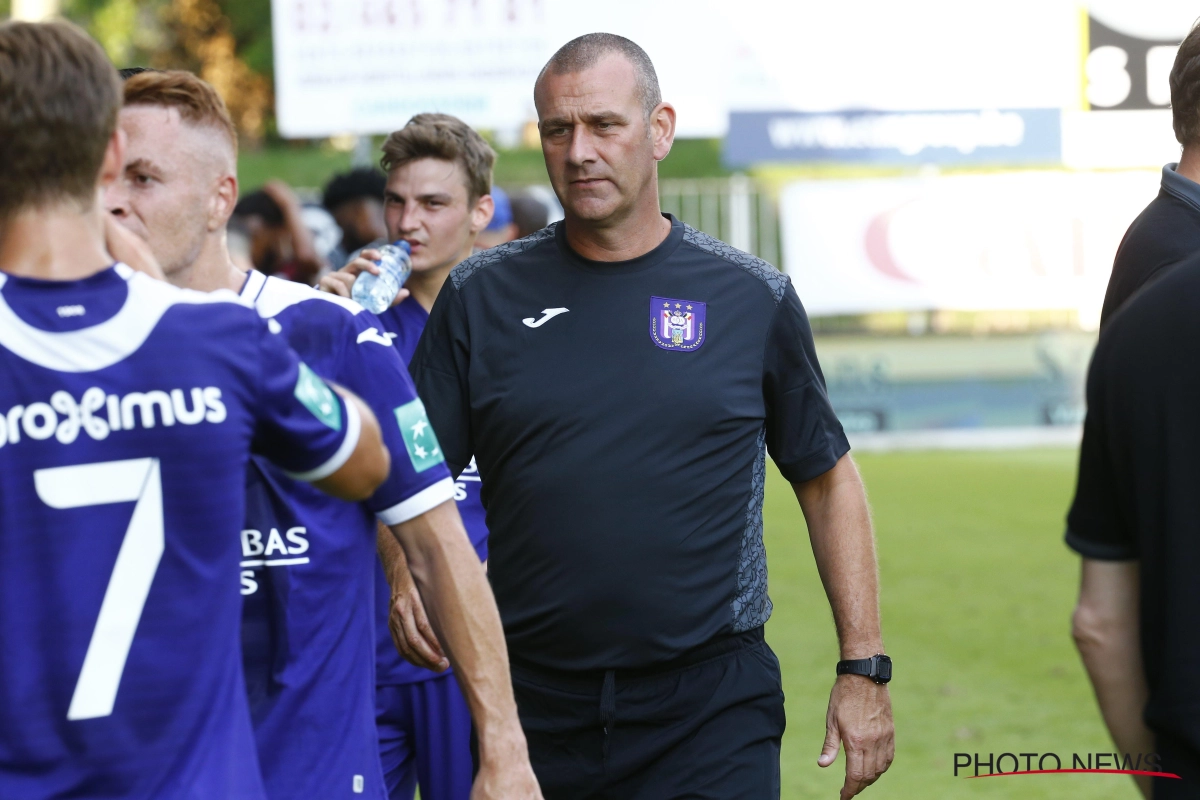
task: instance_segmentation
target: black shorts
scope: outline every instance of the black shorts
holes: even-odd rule
[[[1173,736],[1160,733],[1156,735],[1156,748],[1161,758],[1161,771],[1179,775],[1181,779],[1153,778],[1153,800],[1195,800],[1200,797],[1200,754],[1186,742]]]
[[[532,762],[546,800],[770,800],[780,796],[779,764],[781,739],[786,725],[779,664],[759,629],[717,640],[670,664],[651,670],[580,673],[553,673],[515,663],[512,668],[516,699]]]

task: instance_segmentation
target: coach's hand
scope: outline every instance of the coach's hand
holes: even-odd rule
[[[352,298],[351,289],[360,272],[366,271],[375,275],[379,275],[379,266],[374,262],[381,260],[382,256],[376,249],[364,249],[359,256],[338,271],[330,273],[321,278],[319,285],[320,290],[329,293],[348,298]],[[409,297],[409,291],[401,287],[392,303],[393,307]]]
[[[848,800],[876,781],[890,766],[895,754],[894,727],[888,689],[886,685],[877,685],[869,679],[859,675],[841,675],[837,679],[831,693],[827,716],[827,733],[818,765],[824,768],[834,763],[840,743],[844,743],[846,754],[846,778],[840,794],[841,800]]]
[[[404,659],[415,666],[438,672],[446,670],[450,664],[428,620],[422,600],[409,572],[405,569],[392,590],[389,618],[388,622],[393,642]]]
[[[524,736],[514,734],[501,743],[485,756],[481,740],[480,765],[470,795],[470,800],[543,800],[539,784],[530,764]]]

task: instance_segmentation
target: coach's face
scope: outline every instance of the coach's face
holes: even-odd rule
[[[404,239],[410,245],[414,272],[422,272],[457,263],[470,255],[476,236],[490,221],[493,210],[492,196],[486,195],[470,203],[466,171],[459,162],[432,158],[421,158],[396,167],[390,171],[385,191],[384,214],[389,240]]]
[[[221,133],[183,121],[177,109],[151,105],[125,107],[120,114],[120,126],[128,138],[123,177],[108,189],[105,195],[106,207],[123,225],[148,243],[168,278],[193,264],[199,256],[209,236],[223,227],[236,200],[236,179],[230,173],[231,148],[220,139]]]
[[[595,223],[617,222],[630,215],[640,203],[657,205],[656,163],[668,155],[674,134],[674,108],[662,102],[647,116],[632,63],[619,54],[609,54],[581,73],[543,74],[535,90],[542,147],[549,177],[568,217]]]

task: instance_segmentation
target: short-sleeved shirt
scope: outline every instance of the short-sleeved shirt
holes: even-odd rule
[[[392,639],[388,622],[391,607],[389,586],[381,565],[377,568],[376,585],[376,646],[377,650],[376,681],[378,685],[401,685],[428,680],[451,674],[451,669],[438,673],[410,664],[400,656]],[[456,478],[454,485],[454,497],[466,531],[481,561],[488,558],[487,544],[488,536],[484,510],[480,497],[480,478],[473,458],[471,462]],[[379,314],[379,320],[406,365],[410,362],[429,315],[415,298],[410,297]]]
[[[378,567],[375,518],[394,525],[412,519],[453,497],[455,489],[403,361],[378,319],[354,302],[252,270],[241,292],[316,373],[355,392],[373,410],[392,458],[389,477],[365,503],[351,503],[325,495],[306,483],[295,481],[264,460],[255,458],[248,477],[246,525],[242,532],[243,656],[259,758],[268,795],[274,800],[353,796],[387,798],[379,761],[375,717],[375,616],[373,612]],[[425,456],[416,452],[425,443]]]
[[[1129,227],[1116,254],[1101,313],[1101,327],[1105,326],[1112,317],[1139,289],[1177,264],[1200,252],[1200,185],[1177,172],[1177,164],[1171,163],[1163,166],[1160,192]]]
[[[179,290],[118,265],[83,280],[55,282],[0,275],[0,683],[0,797],[199,798],[264,799],[238,647],[242,604],[237,582],[247,466],[251,449],[305,480],[326,477],[346,462],[358,442],[360,418],[233,293],[203,294]]]
[[[804,482],[830,470],[849,447],[826,394],[805,312],[788,278],[764,262],[670,218],[670,233],[653,251],[624,262],[590,262],[570,250],[561,225],[477,254],[454,269],[440,294],[410,367],[454,473],[477,457],[489,533],[489,573],[513,659],[554,670],[642,668],[660,663],[723,635],[755,629],[770,615],[761,520],[767,450],[789,481]]]
[[[1067,544],[1086,558],[1101,560],[1138,560],[1140,573],[1140,634],[1145,671],[1150,693],[1145,719],[1155,730],[1179,737],[1200,752],[1200,641],[1195,634],[1200,615],[1200,493],[1200,369],[1200,256],[1186,260],[1135,297],[1102,333],[1089,371],[1087,391],[1088,407],[1081,450],[1077,491],[1067,519]]]

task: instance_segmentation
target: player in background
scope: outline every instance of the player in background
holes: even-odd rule
[[[461,668],[486,745],[475,797],[536,797],[537,792],[515,716],[498,618],[483,574],[465,536],[453,503],[454,485],[401,360],[378,320],[357,304],[254,271],[243,274],[229,262],[223,228],[236,200],[236,138],[226,109],[213,88],[188,72],[157,72],[127,80],[121,126],[129,140],[124,179],[107,192],[108,207],[120,221],[151,244],[171,282],[207,291],[223,288],[238,290],[318,371],[359,390],[381,418],[384,440],[393,456],[391,476],[365,504],[329,501],[259,460],[251,468],[247,520],[243,533],[244,657],[260,761],[271,800],[359,795],[386,797],[376,746],[374,715],[374,622],[372,614],[376,567],[376,517],[390,528],[386,538],[409,554],[438,626]]]
[[[518,238],[518,228],[514,219],[513,210],[509,195],[504,190],[497,186],[492,186],[491,193],[493,204],[493,215],[486,227],[477,236],[474,246],[477,250],[487,249],[513,240]]]
[[[513,194],[510,198],[514,224],[517,228],[515,238],[523,238],[537,232],[549,224],[549,209],[546,204],[528,190]]]
[[[328,258],[335,269],[350,261],[349,255],[387,236],[383,208],[383,197],[386,181],[385,177],[376,167],[360,167],[334,176],[323,189],[322,205],[332,216],[343,233],[342,239]]]
[[[406,363],[411,359],[431,308],[451,269],[472,254],[476,238],[492,217],[491,179],[495,153],[477,133],[459,119],[444,114],[420,114],[389,136],[383,146],[382,166],[388,174],[384,205],[389,240],[405,239],[412,249],[413,272],[396,304],[379,317]],[[460,800],[469,792],[471,770],[469,713],[452,675],[441,671],[448,665],[426,620],[421,600],[404,563],[404,554],[383,536],[378,543],[389,583],[378,582],[378,722],[380,750],[392,800],[411,800],[419,781],[422,800]],[[455,483],[458,508],[480,560],[487,561],[487,532],[478,471],[472,462]],[[376,252],[367,249],[354,262],[322,279],[321,288],[348,298],[355,277],[364,269],[375,271]]]
[[[264,799],[238,653],[241,608],[236,575],[246,467],[252,449],[297,476],[351,501],[369,496],[388,474],[388,457],[372,412],[352,395],[331,391],[253,312],[233,296],[186,293],[114,262],[105,244],[106,217],[98,196],[122,174],[124,139],[116,127],[120,101],[119,77],[98,45],[68,23],[0,25],[0,241],[0,798],[66,797],[151,799],[204,798]]]

